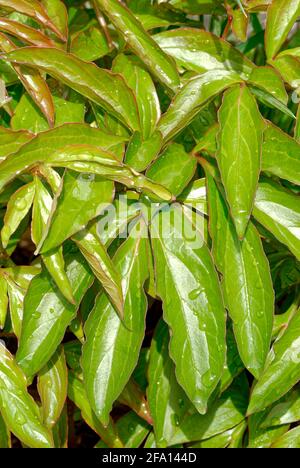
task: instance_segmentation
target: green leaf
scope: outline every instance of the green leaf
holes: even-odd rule
[[[270,344],[272,332],[274,303],[274,295],[269,265],[263,249],[259,234],[251,222],[248,227],[243,241],[239,241],[225,201],[212,177],[207,170],[208,197],[210,220],[210,232],[213,242],[213,255],[218,269],[223,276],[223,288],[225,302],[233,322],[233,328],[240,355],[247,369],[257,378],[263,370]]]
[[[164,318],[171,330],[170,354],[175,363],[176,369],[176,378],[200,413],[206,413],[208,399],[215,388],[222,374],[225,358],[225,312],[220,288],[217,275],[208,249],[199,233],[184,215],[179,204],[169,207],[162,207],[152,220],[151,227],[151,235],[156,271],[157,293],[163,302]],[[184,232],[181,231],[184,224]]]
[[[145,228],[142,221],[136,225],[136,232],[133,231],[129,237],[119,249],[114,257],[113,261],[123,278],[122,284],[124,300],[124,323],[120,320],[108,298],[105,294],[99,294],[95,306],[88,319],[85,326],[86,341],[83,347],[82,363],[85,386],[90,403],[97,416],[103,424],[107,424],[112,405],[124,388],[137,363],[140,350],[145,330],[145,317],[147,302],[143,287],[148,275],[147,266],[147,240],[145,236]],[[130,353],[126,352],[130,347]]]
[[[180,83],[179,76],[175,65],[170,57],[164,53],[151,36],[147,33],[138,19],[122,4],[116,0],[95,0],[100,8],[109,18],[118,31],[123,36],[125,41],[132,50],[147,66],[156,78],[170,90],[176,91]]]
[[[133,412],[130,412],[123,416],[117,421],[116,425],[119,435],[121,439],[124,443],[124,448],[135,448],[140,446],[147,436],[151,428],[152,427],[140,418]]]
[[[66,170],[60,190],[56,195],[53,203],[47,230],[44,234],[40,247],[43,254],[59,246],[67,239],[74,234],[82,229],[92,219],[98,216],[107,206],[113,200],[113,183],[102,179],[98,176],[91,174],[81,174],[68,170]]]
[[[11,438],[10,433],[7,428],[5,423],[0,413],[0,448],[11,448]]]
[[[97,228],[95,224],[77,234],[73,238],[81,252],[90,266],[95,276],[100,282],[107,293],[112,303],[115,307],[121,318],[123,318],[124,308],[124,302],[121,283],[121,276],[116,270],[113,262],[109,256],[104,245],[101,242],[97,233]]]
[[[5,275],[1,274],[0,277],[0,329],[3,329],[5,325],[7,315],[8,307],[8,297],[7,292],[8,294],[8,288],[7,281]]]
[[[268,123],[264,133],[264,139],[262,157],[262,170],[270,173],[299,185],[300,183],[300,144],[294,139],[273,125]]]
[[[149,138],[144,141],[140,132],[135,132],[132,137],[127,148],[125,158],[125,162],[131,167],[135,170],[141,172],[145,170],[149,165],[157,156],[161,149],[162,143],[162,138],[161,133],[157,131]]]
[[[3,248],[7,247],[9,240],[11,236],[17,229],[22,221],[28,213],[31,207],[33,200],[35,192],[35,183],[29,183],[16,191],[14,195],[10,198],[5,215],[4,220],[4,224],[1,231],[1,237]]]
[[[59,419],[63,409],[67,395],[68,372],[67,370],[63,348],[59,348],[43,369],[39,372],[37,386],[42,405],[43,422],[47,427],[52,428]]]
[[[266,53],[268,59],[274,58],[280,49],[286,39],[289,32],[300,14],[300,0],[273,0],[267,11],[266,37],[265,41]]]
[[[4,127],[0,127],[0,136],[1,140],[0,155],[0,161],[6,158],[9,154],[17,152],[23,145],[32,139],[35,136],[29,132],[23,131],[13,131]]]
[[[223,70],[211,70],[198,77],[195,77],[188,81],[180,90],[175,97],[166,113],[161,118],[158,128],[162,134],[165,141],[171,140],[174,136],[190,123],[200,110],[214,97],[229,87],[241,81],[240,77],[231,71]]]
[[[153,133],[160,117],[160,105],[154,84],[151,77],[147,71],[143,68],[142,64],[133,57],[120,54],[115,58],[112,70],[116,73],[122,74],[127,84],[133,91],[136,97],[141,124],[141,128],[144,139],[149,138]]]
[[[244,420],[248,399],[248,385],[246,377],[243,374],[237,378],[228,390],[221,395],[221,397],[210,404],[207,413],[204,415],[194,412],[194,413],[187,412],[184,419],[177,428],[177,430],[171,442],[172,445],[176,444],[196,441],[209,438],[222,433],[238,425]]]
[[[116,145],[126,139],[122,137],[115,136],[101,130],[82,124],[66,124],[55,129],[40,133],[33,138],[26,144],[21,146],[14,156],[9,157],[0,164],[1,169],[0,182],[0,193],[4,186],[18,174],[42,162],[47,162],[53,153],[69,145],[87,144],[109,150]]]
[[[31,235],[33,241],[37,248],[42,238],[48,222],[51,210],[52,198],[48,191],[40,180],[36,175],[34,179],[35,187],[35,195],[33,205]],[[70,283],[66,274],[62,249],[57,247],[42,256],[43,261],[47,269],[58,287],[67,300],[74,304],[74,300]]]
[[[296,448],[300,448],[300,428],[299,426],[292,429],[283,435],[272,444],[272,448],[291,448],[295,449]]]
[[[197,162],[193,156],[186,153],[182,145],[174,143],[167,147],[167,148],[153,163],[147,170],[146,175],[152,180],[161,184],[167,188],[176,196],[180,194],[190,181],[194,175],[196,170]]]
[[[192,207],[201,213],[208,214],[207,206],[206,193],[206,182],[205,178],[201,178],[191,182],[184,190],[177,199],[179,201],[183,203],[188,206]]]
[[[89,28],[83,31],[79,31],[77,34],[72,37],[70,48],[70,52],[78,57],[83,60],[88,61],[93,61],[98,59],[108,54],[110,50],[107,40],[103,31],[98,27],[92,24]]]
[[[298,347],[299,343],[300,317],[299,310],[291,319],[285,331],[274,344],[270,353],[270,357],[267,365],[255,386],[252,393],[250,403],[248,410],[249,414],[255,413],[267,407],[287,393],[300,379],[299,364],[299,351]]]
[[[32,45],[39,47],[52,47],[54,44],[50,38],[43,33],[36,29],[30,27],[24,24],[4,18],[0,18],[0,30],[8,33],[11,35],[15,36],[19,39]]]
[[[34,448],[51,448],[53,443],[51,434],[42,424],[38,406],[27,391],[27,384],[25,376],[22,371],[15,362],[12,356],[3,344],[0,342],[0,408],[1,414],[9,431],[10,431],[27,446]]]
[[[93,64],[85,62],[78,58],[59,49],[43,47],[44,48],[38,48],[27,47],[13,51],[6,55],[5,59],[13,63],[21,64],[36,68],[49,74],[54,78],[59,80],[87,98],[99,105],[118,119],[127,126],[135,130],[139,130],[140,126],[138,113],[134,96],[132,92],[121,77],[103,69],[99,68]]]
[[[86,291],[92,283],[93,278],[86,265],[82,257],[77,254],[71,253],[65,256],[66,264],[66,270],[72,289],[76,305],[70,304],[60,293],[48,274],[45,270],[32,281],[26,296],[24,304],[24,315],[22,327],[22,333],[17,354],[17,360],[20,366],[28,377],[34,376],[37,372],[43,368],[54,353],[62,340],[67,327],[75,316],[80,303]]]
[[[179,29],[168,30],[154,36],[155,40],[165,52],[174,57],[178,65],[184,67],[185,69],[194,71],[200,74],[205,72],[214,70],[219,73],[221,71],[231,71],[240,75],[242,79],[247,79],[251,73],[255,68],[251,61],[244,56],[228,42],[207,31],[190,28]]]
[[[275,70],[268,66],[263,67],[257,67],[253,69],[249,78],[248,82],[254,86],[255,86],[270,94],[279,101],[286,105],[287,105],[288,101],[288,96],[285,88],[284,83],[279,73]]]
[[[157,447],[165,447],[169,446],[178,426],[188,410],[192,408],[191,404],[183,390],[177,382],[175,375],[175,367],[173,362],[169,356],[168,350],[170,341],[168,328],[165,323],[161,320],[158,325],[151,343],[148,373],[149,385],[147,393],[150,409],[153,419],[153,423]]]
[[[51,21],[60,33],[63,38],[68,38],[68,16],[67,9],[63,1],[59,0],[42,0],[42,5],[47,13]]]
[[[231,446],[239,442],[243,435],[247,427],[244,421],[239,424],[239,425],[220,434],[208,439],[198,442],[194,443],[189,446],[191,448],[206,448],[204,449],[213,448],[227,448],[229,445],[229,448],[242,448],[240,447]]]
[[[219,113],[220,131],[218,135],[218,143],[217,160],[230,209],[237,232],[239,238],[243,238],[250,218],[259,177],[261,161],[261,154],[263,131],[263,123],[256,102],[247,87],[243,86],[236,86],[226,92]]]
[[[123,445],[118,435],[114,425],[110,418],[109,422],[105,428],[97,418],[90,405],[88,401],[83,383],[73,371],[69,371],[68,376],[68,396],[75,404],[80,410],[83,418],[86,422],[101,438],[109,447],[116,448],[122,448]]]
[[[41,3],[37,0],[0,0],[0,6],[13,10],[31,17],[36,21],[52,31],[60,38],[63,40],[65,39],[57,28],[55,24],[51,21],[45,9]]]
[[[249,433],[248,448],[270,448],[273,442],[277,439],[288,430],[288,425],[273,427],[275,428],[263,428],[262,424],[266,415],[266,411],[264,411],[250,416],[248,420]]]
[[[256,196],[253,214],[256,219],[281,242],[286,245],[299,261],[300,258],[300,214],[299,197],[291,192],[285,189],[280,185],[270,179],[264,179],[259,185]]]
[[[278,404],[274,405],[269,413],[266,417],[263,423],[263,427],[276,426],[298,422],[300,418],[300,396],[299,389],[297,386],[295,389],[287,394],[280,400],[279,400]]]

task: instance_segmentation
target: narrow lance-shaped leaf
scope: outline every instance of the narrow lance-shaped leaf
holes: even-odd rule
[[[250,222],[243,241],[239,241],[225,201],[212,177],[207,170],[208,197],[210,220],[210,232],[213,242],[213,254],[218,270],[223,274],[223,286],[225,302],[233,322],[233,328],[240,355],[246,367],[257,379],[260,375],[265,363],[271,340],[273,320],[274,296],[269,265],[265,255],[259,235],[254,226]]]
[[[201,74],[208,71],[213,70],[218,72],[222,70],[233,71],[240,75],[244,79],[248,78],[252,71],[255,67],[253,63],[244,56],[229,43],[209,32],[193,28],[178,28],[171,30],[165,31],[154,36],[154,38],[165,52],[174,57],[178,65]]]
[[[285,434],[283,435],[279,438],[272,444],[272,448],[283,448],[287,449],[287,448],[291,449],[300,448],[300,428],[299,426],[292,429]]]
[[[95,0],[100,8],[109,18],[116,28],[123,36],[125,40],[134,53],[141,58],[156,78],[160,81],[169,89],[174,91],[178,88],[180,81],[176,67],[172,60],[168,55],[164,53],[151,36],[147,33],[138,19],[122,4],[117,0]]]
[[[50,47],[54,46],[54,44],[49,37],[44,34],[38,30],[24,24],[11,20],[4,18],[0,18],[0,30],[8,33],[11,35],[15,36],[25,42],[38,47],[43,47],[47,46]]]
[[[38,71],[31,69],[31,70],[26,67],[22,67],[14,66],[14,68],[25,88],[35,102],[39,107],[46,117],[50,127],[54,125],[55,113],[54,106],[51,93],[46,82],[43,78]],[[12,41],[10,41],[7,37],[0,33],[0,49],[7,53],[15,49],[16,47]]]
[[[8,290],[7,281],[5,275],[1,274],[0,277],[0,330],[4,328],[6,320],[7,313],[8,307],[8,296],[7,294]]]
[[[108,150],[119,143],[125,141],[124,137],[115,136],[98,129],[82,124],[65,124],[60,127],[38,134],[30,141],[19,148],[15,155],[8,158],[0,164],[0,193],[4,186],[18,174],[40,163],[47,163],[53,154],[57,151],[69,145],[89,145]]]
[[[30,141],[35,135],[31,133],[26,131],[13,131],[4,127],[0,127],[1,148],[0,149],[0,161],[6,158],[9,154],[17,152],[20,148],[22,146],[26,143]]]
[[[265,178],[260,183],[257,191],[253,213],[254,217],[258,221],[280,241],[287,246],[296,257],[300,261],[300,215],[299,196],[290,192],[274,181],[270,179]]]
[[[106,427],[102,425],[93,411],[87,398],[87,397],[83,382],[79,378],[73,371],[68,371],[68,396],[75,404],[81,411],[82,417],[86,422],[101,438],[109,447],[116,448],[122,448],[123,444],[120,439],[118,435],[117,431],[113,423],[112,419],[110,419]]]
[[[200,413],[206,413],[208,400],[220,379],[223,369],[225,358],[225,311],[217,275],[208,249],[199,233],[185,216],[179,204],[161,209],[152,220],[151,227],[151,234],[156,273],[157,293],[163,302],[164,318],[171,330],[170,354],[175,363],[176,369],[176,378]]]
[[[271,59],[275,57],[284,42],[294,23],[300,15],[300,0],[273,0],[267,11],[266,37],[265,42],[267,58]]]
[[[300,183],[300,144],[295,140],[275,126],[270,123],[268,123],[264,133],[264,139],[262,151],[262,170],[270,173],[299,185]]]
[[[73,238],[95,275],[107,293],[121,318],[123,318],[123,313],[124,303],[121,282],[121,278],[119,274],[116,270],[112,261],[107,252],[105,247],[101,242],[97,233],[97,227],[95,224],[76,234]]]
[[[2,244],[4,248],[7,247],[9,240],[11,236],[17,229],[21,222],[25,217],[29,211],[31,207],[34,197],[35,191],[35,187],[34,183],[29,183],[16,191],[14,195],[10,198],[4,219],[4,224],[1,233]]]
[[[113,186],[112,182],[104,180],[92,174],[80,174],[69,170],[65,172],[60,191],[56,195],[52,205],[50,217],[39,246],[42,246],[42,253],[48,252],[62,244],[69,237],[82,229],[92,219],[99,215],[107,206],[112,201],[113,195]]]
[[[93,278],[83,258],[76,253],[70,253],[65,257],[66,265],[66,270],[72,289],[76,305],[70,304],[61,294],[45,270],[32,281],[26,296],[24,304],[24,315],[22,327],[22,333],[17,354],[17,360],[20,366],[28,377],[35,375],[48,361],[53,355],[64,336],[67,327],[75,316],[80,303],[85,293],[92,283]]]
[[[148,275],[147,266],[147,241],[144,222],[140,221],[127,239],[117,252],[113,260],[116,267],[123,278],[122,284],[124,300],[124,321],[120,320],[108,298],[105,294],[100,294],[97,299],[93,310],[89,316],[85,326],[86,341],[83,347],[82,363],[85,386],[90,403],[97,416],[103,424],[107,424],[112,406],[124,388],[137,363],[140,350],[145,330],[145,315],[147,307],[147,300],[143,288]]]
[[[38,375],[38,381],[37,385],[42,404],[42,410],[43,422],[47,427],[52,428],[59,418],[63,409],[67,395],[68,371],[66,365],[63,348],[60,348],[52,357]]]
[[[63,1],[59,0],[42,0],[42,5],[47,13],[47,14],[51,21],[57,29],[63,38],[68,38],[68,14],[66,6]]]
[[[6,348],[4,344],[0,343],[0,408],[1,414],[9,430],[25,444],[30,447],[35,448],[51,448],[53,444],[51,433],[43,426],[39,412],[39,408],[27,391],[27,385],[26,378],[22,371],[15,362],[12,356]]]
[[[62,82],[84,96],[102,107],[131,129],[135,130],[139,130],[140,126],[136,102],[133,94],[120,75],[114,74],[109,71],[99,68],[95,64],[85,62],[78,58],[59,49],[46,47],[40,48],[26,47],[11,52],[3,58],[13,63],[27,65],[36,68],[49,74],[53,77]]]
[[[239,238],[243,238],[249,221],[252,209],[260,171],[261,159],[261,153],[263,130],[263,123],[255,100],[246,86],[243,85],[234,87],[225,93],[222,105],[219,112],[220,132],[218,136],[218,147],[217,158],[220,171],[230,209]]]
[[[152,416],[156,442],[158,447],[167,447],[170,443],[178,427],[186,412],[192,408],[191,404],[183,390],[177,382],[175,375],[175,367],[173,362],[169,356],[168,348],[170,339],[167,325],[161,320],[157,327],[151,344],[148,373],[149,385],[147,391],[147,395]]]
[[[138,109],[139,111],[142,132],[145,139],[149,138],[155,130],[158,121],[160,117],[160,105],[154,84],[151,77],[139,62],[132,57],[127,56],[122,53],[115,58],[112,68],[113,72],[121,74],[130,88],[132,89],[136,96]]]
[[[35,195],[33,205],[31,232],[32,239],[37,248],[41,240],[49,219],[52,202],[52,197],[37,175],[34,179],[35,187]],[[74,302],[71,286],[68,278],[65,272],[65,268],[62,247],[56,247],[49,252],[43,255],[42,258],[45,265],[61,292],[69,302]]]
[[[31,17],[33,18],[47,28],[51,30],[56,34],[63,40],[65,40],[65,36],[61,34],[61,33],[53,23],[50,19],[48,15],[40,1],[36,0],[0,0],[0,6],[13,10]]]
[[[264,409],[271,404],[276,401],[289,391],[300,379],[299,362],[300,362],[299,349],[300,315],[298,310],[289,323],[287,328],[281,337],[274,343],[273,348],[270,353],[270,358],[267,366],[254,387],[251,397],[250,404],[248,410],[249,414],[255,413]]]
[[[239,76],[232,72],[224,70],[217,70],[207,72],[198,77],[193,78],[184,85],[176,95],[169,108],[162,117],[159,123],[158,128],[162,134],[165,141],[172,139],[175,135],[188,125],[206,103],[211,99],[229,87],[241,81]]]

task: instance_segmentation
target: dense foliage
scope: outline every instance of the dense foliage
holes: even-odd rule
[[[297,118],[300,88],[300,0],[93,0],[0,0],[0,225],[0,447],[187,447],[214,448],[300,447],[300,203],[300,111]]]

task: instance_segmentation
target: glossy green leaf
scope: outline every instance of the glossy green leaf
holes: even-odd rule
[[[140,132],[135,132],[132,137],[127,148],[125,158],[125,162],[131,167],[135,170],[140,172],[145,170],[149,165],[157,156],[161,149],[162,143],[162,138],[161,133],[157,131],[149,138],[144,141]]]
[[[178,65],[201,74],[205,72],[214,70],[218,73],[221,71],[231,71],[237,73],[244,79],[248,78],[254,68],[252,63],[229,43],[204,30],[188,28],[176,29],[165,31],[154,36],[161,48],[167,53],[176,59]]]
[[[12,356],[6,348],[4,344],[0,343],[0,411],[7,427],[17,437],[28,446],[34,448],[51,448],[53,443],[51,434],[42,424],[38,406],[27,391],[27,384],[25,376],[22,371],[15,362]]]
[[[297,258],[300,259],[300,214],[299,197],[285,189],[279,184],[269,179],[264,179],[259,185],[256,196],[253,214],[256,219],[281,242],[286,245]]]
[[[6,247],[12,234],[16,231],[21,222],[25,217],[29,211],[31,207],[33,200],[35,192],[35,187],[34,183],[30,183],[17,190],[8,203],[6,213],[4,219],[4,225],[1,231],[1,238],[3,247]]]
[[[115,136],[101,130],[82,124],[67,124],[49,131],[43,132],[35,137],[25,145],[21,146],[14,156],[9,158],[0,164],[1,169],[0,184],[0,192],[6,184],[16,176],[15,175],[32,167],[42,162],[47,162],[53,153],[67,146],[72,145],[87,144],[109,150],[117,144],[124,141],[123,137]]]
[[[87,29],[83,31],[79,31],[72,39],[70,48],[70,52],[78,57],[83,60],[88,61],[93,61],[102,57],[109,53],[110,49],[106,39],[105,35],[101,29],[94,25],[92,25]]]
[[[295,22],[300,15],[300,4],[299,0],[273,0],[267,11],[266,38],[266,50],[267,58],[270,59],[274,58],[280,49],[292,27]]]
[[[266,411],[264,411],[259,413],[251,415],[249,419],[248,418],[249,433],[248,448],[270,448],[273,442],[277,439],[283,434],[288,431],[289,425],[277,426],[273,428],[263,428],[262,424],[266,415]]]
[[[140,117],[142,134],[145,139],[149,138],[154,131],[160,117],[160,105],[154,84],[149,73],[145,70],[141,64],[132,57],[121,54],[116,57],[113,66],[113,71],[122,75],[124,78],[127,84],[133,91],[136,96],[138,109]]]
[[[222,274],[224,298],[233,322],[233,328],[240,355],[246,367],[257,378],[263,369],[269,348],[272,333],[274,302],[274,294],[272,285],[269,265],[263,249],[259,234],[251,222],[249,225],[244,240],[239,241],[225,201],[211,175],[207,173],[208,196],[210,219],[210,233],[213,240],[213,255],[218,269]]]
[[[249,83],[271,94],[275,98],[281,102],[286,105],[288,101],[288,96],[282,79],[278,72],[272,68],[268,66],[264,67],[260,67],[254,68],[250,75],[249,79]]]
[[[243,238],[250,218],[259,177],[261,160],[261,153],[263,130],[263,123],[256,102],[247,87],[243,86],[236,86],[226,92],[219,113],[220,131],[218,135],[218,143],[217,160],[230,209],[237,232],[239,238]]]
[[[155,332],[151,345],[148,373],[149,385],[147,393],[150,409],[153,419],[153,423],[157,447],[167,447],[170,443],[177,430],[178,426],[188,410],[192,408],[191,404],[183,390],[177,382],[175,375],[175,367],[173,362],[169,356],[169,333],[168,328],[164,322],[160,321]]]
[[[0,30],[8,33],[11,35],[15,36],[19,39],[32,45],[42,47],[46,46],[50,47],[54,45],[50,38],[41,32],[24,24],[20,23],[4,18],[0,18]]]
[[[161,50],[154,40],[144,29],[142,25],[136,17],[122,4],[116,0],[95,0],[100,8],[109,18],[116,28],[124,38],[126,42],[136,55],[139,56],[156,78],[173,91],[177,89],[180,83],[178,72],[171,58]]]
[[[68,276],[76,303],[75,305],[69,303],[60,293],[48,274],[45,270],[32,281],[25,299],[24,306],[24,315],[22,327],[22,333],[17,354],[17,361],[27,376],[31,377],[41,370],[52,356],[60,343],[65,333],[67,327],[75,316],[80,303],[86,291],[92,284],[93,278],[86,265],[82,257],[77,254],[71,253],[65,256],[66,266],[66,272]]]
[[[225,359],[225,312],[220,288],[217,275],[210,254],[200,234],[184,215],[179,205],[172,205],[161,209],[152,220],[151,227],[152,246],[154,253],[155,266],[156,270],[157,292],[163,302],[164,318],[171,330],[170,354],[175,363],[176,369],[176,378],[200,413],[206,413],[208,400],[221,377]],[[184,233],[182,227],[184,223]]]
[[[37,248],[42,238],[48,222],[50,214],[52,202],[52,197],[39,178],[36,175],[34,180],[35,186],[35,195],[33,205],[31,233],[32,238]],[[42,256],[45,266],[63,295],[64,295],[69,302],[74,302],[72,291],[68,278],[65,272],[65,268],[62,248],[57,247]]]
[[[67,9],[63,1],[59,0],[42,0],[42,5],[46,11],[51,21],[57,29],[63,38],[68,38],[68,14]]]
[[[133,412],[129,412],[124,416],[117,421],[116,425],[119,435],[121,439],[124,443],[124,448],[135,448],[140,446],[147,436],[151,428],[152,427],[140,418]]]
[[[190,183],[184,190],[177,199],[178,201],[182,202],[186,205],[190,206],[204,214],[208,214],[207,206],[206,191],[206,182],[205,178],[201,178],[203,179],[198,179]]]
[[[79,174],[72,171],[66,171],[63,180],[60,191],[56,195],[52,207],[47,231],[44,233],[42,245],[42,253],[49,251],[62,244],[62,242],[83,228],[92,219],[99,215],[112,200],[113,194],[113,183],[103,180],[97,176],[86,174]]]
[[[58,35],[61,39],[65,39],[64,38],[56,26],[50,19],[42,4],[37,0],[0,0],[0,6],[13,10],[31,17],[33,18],[47,28],[51,30]]]
[[[90,405],[87,398],[84,386],[82,382],[74,372],[69,371],[68,390],[68,394],[69,398],[73,401],[80,410],[83,418],[86,422],[101,438],[105,442],[111,447],[118,448],[124,447],[111,420],[110,420],[106,428],[104,427],[97,418]]]
[[[271,352],[269,361],[261,376],[253,390],[248,411],[249,414],[260,411],[276,401],[285,394],[300,380],[299,365],[299,352],[298,348],[299,338],[300,316],[298,311],[290,321],[286,330],[279,339],[275,342]]]
[[[124,307],[124,303],[121,282],[121,276],[116,270],[112,261],[107,252],[105,247],[101,242],[97,233],[97,227],[95,224],[90,227],[76,234],[73,238],[92,270],[96,278],[98,279],[108,295],[119,314],[122,319],[123,317]]]
[[[186,83],[180,90],[175,97],[166,113],[162,117],[159,123],[158,128],[166,141],[170,140],[179,132],[188,125],[201,109],[214,97],[229,87],[241,81],[240,77],[231,71],[223,70],[211,70],[198,77],[193,78]]]
[[[0,416],[0,448],[11,448],[11,439],[10,434],[3,419],[1,415]]]
[[[114,257],[113,261],[117,269],[124,279],[122,285],[124,300],[124,323],[120,320],[106,295],[101,293],[97,298],[95,306],[85,325],[86,342],[83,347],[82,363],[85,385],[90,404],[102,423],[107,424],[112,405],[121,393],[136,365],[145,330],[145,315],[147,302],[143,287],[148,275],[147,268],[147,240],[145,236],[145,228],[141,220],[137,228],[119,249]],[[126,352],[130,347],[130,353]]]
[[[300,399],[299,388],[297,387],[287,394],[277,404],[273,406],[271,410],[265,419],[263,423],[263,427],[276,426],[298,422],[300,418]]]
[[[0,279],[0,329],[3,329],[5,325],[7,315],[8,305],[8,296],[7,294],[8,290],[7,281],[5,275],[1,274]]]
[[[235,381],[229,389],[217,400],[211,403],[207,412],[204,416],[195,412],[191,413],[187,412],[184,419],[177,428],[177,430],[173,437],[171,444],[191,442],[209,438],[222,433],[238,425],[244,420],[248,398],[248,384],[244,375],[240,375]]]
[[[300,428],[299,426],[292,429],[283,435],[272,444],[272,448],[285,448],[285,449],[289,448],[291,449],[300,448]]]
[[[103,69],[99,68],[93,64],[87,63],[76,57],[61,50],[53,48],[34,48],[28,47],[13,51],[6,55],[6,59],[14,63],[26,65],[37,68],[49,74],[102,107],[130,128],[134,130],[139,130],[139,120],[138,113],[134,96],[121,77]]]
[[[265,171],[292,182],[296,184],[300,184],[300,144],[294,139],[289,136],[273,125],[268,124],[264,132],[264,140],[262,154],[262,169]]]
[[[243,420],[239,425],[220,434],[213,437],[190,445],[189,448],[203,448],[207,449],[218,448],[228,448],[226,447],[232,448],[230,446],[239,442],[239,438],[244,434],[246,428],[246,424]],[[240,447],[233,447],[236,448],[242,448]]]
[[[67,371],[63,348],[60,348],[52,357],[38,375],[38,381],[37,386],[42,405],[43,422],[47,427],[52,428],[58,420],[62,412],[67,394],[68,373]]]
[[[12,131],[9,129],[0,126],[1,149],[0,147],[0,161],[6,158],[9,154],[17,152],[19,148],[32,139],[35,136],[29,132],[23,131]]]
[[[180,194],[190,181],[194,175],[196,170],[197,162],[195,158],[187,153],[181,145],[173,143],[167,147],[167,148],[153,163],[147,170],[146,175],[152,180],[161,184],[170,190],[170,192],[176,196]]]

